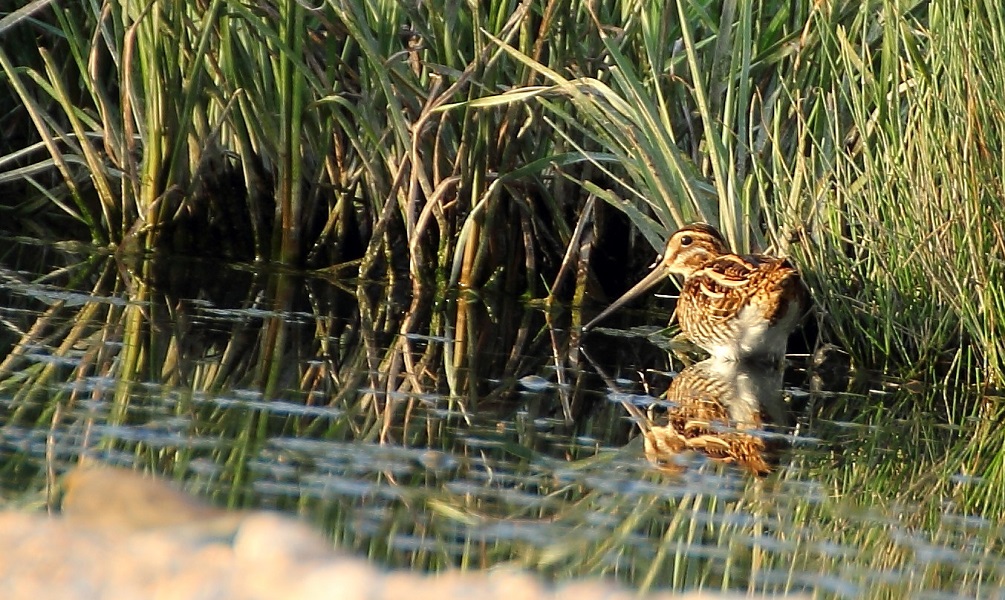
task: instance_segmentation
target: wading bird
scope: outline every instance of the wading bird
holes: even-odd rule
[[[741,256],[731,253],[722,235],[714,228],[705,224],[691,224],[681,228],[670,237],[663,256],[651,273],[608,307],[583,328],[588,329],[617,309],[672,274],[683,275],[684,281],[675,311],[677,321],[684,336],[716,358],[724,360],[781,360],[784,355],[787,338],[806,312],[809,297],[797,270],[787,259],[759,254]]]

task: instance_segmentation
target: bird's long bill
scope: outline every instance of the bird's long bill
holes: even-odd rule
[[[615,301],[583,327],[584,331],[589,329],[616,310],[635,298],[641,295],[667,277],[666,265],[661,261],[648,275]]]

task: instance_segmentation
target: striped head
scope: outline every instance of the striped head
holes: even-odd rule
[[[721,233],[709,225],[697,223],[684,226],[673,234],[668,241],[664,254],[650,274],[614,302],[591,321],[584,326],[584,330],[588,329],[611,313],[631,300],[637,297],[675,273],[684,275],[686,279],[709,261],[721,255],[730,253]]]
[[[695,223],[683,227],[675,232],[668,241],[663,257],[662,264],[666,272],[680,274],[686,278],[714,258],[729,253],[729,249],[723,237],[714,227],[700,223]]]

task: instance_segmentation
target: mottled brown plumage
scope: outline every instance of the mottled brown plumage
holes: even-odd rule
[[[731,253],[722,236],[715,228],[705,224],[692,224],[681,228],[670,237],[663,258],[650,274],[589,323],[587,328],[671,274],[683,275],[684,281],[675,313],[683,335],[715,357],[728,360],[742,360],[754,357],[759,358],[779,359],[784,355],[786,340],[805,312],[809,298],[797,270],[787,259],[759,254],[741,256]]]
[[[782,445],[777,438],[767,438],[763,431],[764,424],[789,425],[789,416],[781,397],[782,371],[778,366],[750,365],[746,363],[708,359],[684,369],[672,382],[667,392],[670,407],[667,411],[665,425],[658,425],[636,406],[626,401],[621,401],[643,433],[645,453],[649,461],[662,470],[674,472],[682,468],[676,457],[686,451],[699,452],[716,461],[737,465],[761,476],[769,473]]]

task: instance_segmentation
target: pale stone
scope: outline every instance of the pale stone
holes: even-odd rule
[[[271,513],[249,513],[239,524],[234,541],[234,551],[238,561],[265,564],[272,562],[301,562],[329,558],[333,553],[331,542],[314,530],[302,523]]]
[[[34,600],[38,598],[65,600],[258,600],[443,600],[451,598],[490,600],[628,600],[639,597],[634,593],[599,581],[586,581],[550,587],[528,573],[509,569],[468,572],[450,570],[434,575],[381,571],[363,560],[347,558],[331,551],[325,539],[300,523],[274,514],[245,513],[233,544],[218,540],[206,542],[188,535],[176,535],[171,527],[134,531],[117,526],[105,529],[39,514],[0,513],[0,597],[4,600]],[[683,596],[693,600],[725,597],[704,593]],[[655,593],[648,598],[681,598],[674,595]],[[268,549],[268,541],[277,540],[274,549]]]
[[[373,597],[371,592],[379,587],[382,574],[373,567],[362,561],[343,558],[337,558],[327,566],[317,568],[308,573],[302,581],[295,597],[316,599],[329,598],[338,598],[342,600],[369,600]]]
[[[62,504],[62,512],[65,518],[80,524],[106,528],[140,529],[181,525],[227,516],[226,511],[215,508],[177,489],[170,483],[129,470],[96,464],[91,464],[71,470],[64,478],[64,492]]]
[[[157,600],[440,600],[455,598],[490,600],[576,600],[637,598],[635,593],[598,581],[586,581],[552,588],[527,573],[506,568],[469,572],[450,570],[434,575],[382,571],[363,561],[334,553],[329,540],[303,523],[272,513],[223,511],[206,505],[160,481],[120,469],[93,466],[73,471],[67,478],[66,517],[0,511],[0,600],[132,600],[138,598]],[[650,598],[672,598],[670,594],[656,594]],[[688,598],[722,597],[699,594]]]

